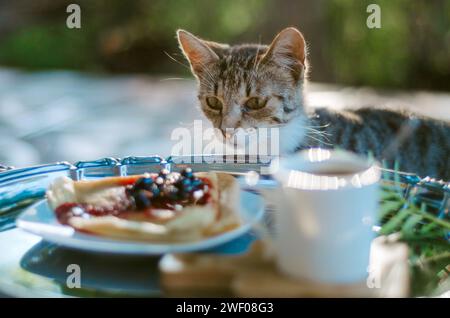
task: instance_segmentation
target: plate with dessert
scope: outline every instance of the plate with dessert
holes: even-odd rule
[[[100,252],[130,254],[158,254],[195,251],[213,248],[237,238],[249,230],[264,216],[264,200],[256,194],[241,189],[236,179],[230,174],[215,172],[193,172],[191,168],[186,168],[180,172],[173,172],[163,169],[158,173],[149,173],[132,176],[108,177],[97,179],[75,181],[67,177],[56,178],[46,191],[46,199],[38,202],[23,212],[17,220],[17,226],[27,231],[40,236],[47,241],[71,248]]]

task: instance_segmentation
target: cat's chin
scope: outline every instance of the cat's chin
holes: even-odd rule
[[[271,127],[266,127],[264,131],[256,129],[251,133],[245,132],[241,130],[238,138],[226,139],[224,143],[228,150],[237,154],[260,155],[279,156],[295,152],[302,144],[306,133],[307,118],[303,116],[298,116],[283,126]],[[273,131],[274,128],[278,131]]]
[[[256,155],[258,152],[258,146],[260,142],[259,137],[256,133],[250,133],[240,130],[238,134],[229,139],[226,139],[225,143],[227,150],[239,154],[243,154]]]
[[[285,125],[280,127],[279,137],[280,143],[280,155],[283,155],[295,152],[302,144],[306,134],[307,118],[306,116],[298,116],[294,118],[289,122]]]
[[[261,130],[257,129],[245,130],[239,128],[238,132],[229,139],[226,139],[224,143],[228,152],[226,153],[242,154],[254,156],[260,155],[267,156],[279,156],[279,133],[273,134],[269,129],[265,128]]]

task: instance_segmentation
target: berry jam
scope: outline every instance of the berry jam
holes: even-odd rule
[[[96,208],[91,205],[82,204],[76,203],[64,203],[56,208],[55,211],[56,216],[59,222],[63,224],[68,224],[68,220],[72,217],[76,217],[89,218],[93,216],[103,216],[110,215],[119,216],[128,210],[123,208],[106,209],[102,209]]]
[[[211,197],[210,192],[212,186],[210,181],[206,178],[199,178],[194,176],[192,169],[186,168],[179,174],[169,173],[165,168],[157,175],[139,178],[126,178],[121,185],[125,186],[126,200],[116,207],[108,209],[104,209],[85,204],[75,203],[65,203],[56,208],[55,211],[58,221],[63,224],[68,224],[68,220],[72,217],[78,217],[89,218],[93,216],[102,216],[111,215],[126,219],[138,219],[143,218],[158,221],[162,218],[158,210],[167,210],[172,211],[174,215],[185,206],[190,205],[204,205],[210,202]]]

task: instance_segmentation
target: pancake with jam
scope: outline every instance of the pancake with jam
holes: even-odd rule
[[[159,242],[188,242],[219,234],[236,228],[240,223],[237,211],[239,199],[239,186],[234,177],[225,173],[205,172],[194,173],[190,167],[178,173],[163,169],[159,173],[122,177],[114,177],[85,181],[75,181],[66,177],[57,178],[47,190],[47,199],[60,223],[71,226],[79,231],[91,234],[120,239]]]

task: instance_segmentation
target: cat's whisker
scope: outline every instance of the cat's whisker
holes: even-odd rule
[[[330,140],[327,135],[314,133],[313,134],[309,133],[305,133],[309,136],[315,136],[323,138],[327,140],[327,141],[331,141]]]
[[[201,63],[199,63],[201,67],[203,72],[208,78],[209,79],[202,78],[212,87],[214,87],[215,79],[214,75],[210,72],[209,68],[203,63],[199,62]]]
[[[330,126],[332,124],[328,123],[327,124],[315,126],[316,125],[310,125],[307,127],[316,128],[326,128]]]
[[[316,135],[322,136],[326,137],[324,136],[332,136],[332,134],[325,132],[319,132],[313,131],[309,131],[309,133]]]
[[[165,54],[166,55],[173,61],[182,66],[190,70],[190,67],[187,65],[179,61],[169,54],[168,52],[164,51],[163,51]]]
[[[291,67],[287,65],[285,65],[282,67],[292,72],[296,72],[294,71],[296,70]]]
[[[321,134],[317,135],[317,138],[319,138],[321,137],[322,138],[328,142],[332,142],[331,141],[327,136],[323,135],[319,135]],[[306,133],[306,136],[313,138],[316,138],[315,136],[310,134]]]
[[[309,127],[303,127],[308,130],[312,133],[323,135],[326,135],[331,136],[332,134],[328,132],[319,130]]]
[[[164,78],[159,80],[160,82],[173,81],[182,80],[189,81],[193,81],[193,79],[189,78]]]
[[[210,79],[204,77],[198,74],[197,75],[201,82],[206,84],[211,87],[214,87],[214,82]]]
[[[207,75],[210,80],[214,81],[214,77],[212,73],[209,71],[208,67],[203,64],[201,64],[202,68],[202,71]]]
[[[306,126],[303,128],[313,131],[321,131],[321,130],[314,128],[311,126]]]
[[[327,145],[332,146],[334,145],[330,143],[325,141],[321,140],[320,139],[308,134],[306,134],[307,137],[312,139],[316,141],[320,144],[324,144]]]
[[[303,126],[302,128],[317,132],[326,134],[330,135],[332,135],[327,132],[322,131],[315,129],[311,129],[311,127],[317,127],[315,126]],[[274,128],[283,127],[287,124],[286,123],[282,123],[280,124],[273,124],[269,127],[273,128],[272,127]]]
[[[215,81],[211,74],[210,74],[207,72],[204,73],[209,77],[206,77],[200,74],[197,74],[198,77],[201,81],[202,82],[206,84],[212,88],[215,84]]]

